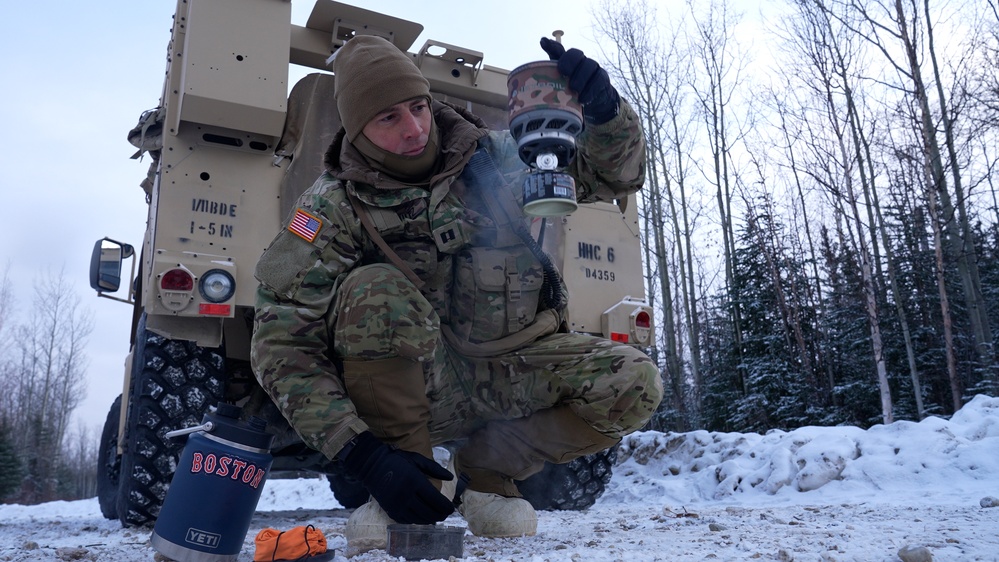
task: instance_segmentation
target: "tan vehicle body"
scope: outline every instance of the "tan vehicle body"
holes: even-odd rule
[[[247,367],[256,283],[253,274],[257,260],[281,227],[299,194],[311,185],[322,171],[322,156],[340,126],[326,59],[357,32],[382,35],[408,53],[430,82],[434,97],[465,105],[495,129],[508,128],[507,71],[483,64],[483,53],[429,40],[417,52],[408,51],[424,28],[419,24],[328,0],[318,0],[305,27],[291,24],[291,4],[286,0],[178,0],[168,52],[165,81],[155,121],[132,132],[150,144],[154,162],[143,185],[149,202],[146,233],[139,249],[107,239],[97,242],[91,269],[91,284],[100,295],[134,305],[133,336],[145,317],[144,331],[175,341],[195,342],[200,347],[225,349],[225,400],[246,400],[255,382]],[[570,291],[570,329],[643,345],[651,344],[650,309],[645,302],[636,204],[626,202],[583,205],[570,216],[535,220],[535,232],[546,219],[544,246],[563,275]],[[201,286],[210,273],[231,277],[235,291],[222,301],[207,299]],[[126,427],[128,398],[121,405],[115,438],[119,457],[127,448]],[[129,397],[132,373],[143,369],[134,345],[126,363],[122,397]],[[319,70],[289,85],[291,64]],[[169,286],[168,279],[179,272],[192,281],[187,287]],[[123,260],[132,257],[132,274],[122,279]],[[125,297],[114,296],[120,285],[130,288]]]
[[[298,85],[310,92],[292,92],[291,103],[315,102],[320,107],[289,108],[289,64],[325,69],[327,57],[355,31],[389,36],[401,49],[408,49],[422,30],[419,24],[327,0],[317,2],[305,28],[290,23],[290,3],[283,0],[180,0],[169,49],[167,73],[161,103],[165,110],[161,154],[151,191],[146,235],[142,245],[138,304],[148,315],[147,329],[169,338],[196,341],[202,346],[217,347],[225,339],[229,357],[248,357],[245,312],[253,308],[256,285],[253,273],[257,259],[275,235],[295,198],[322,172],[322,154],[339,125],[332,98],[332,76],[308,76]],[[635,334],[628,322],[632,309],[616,311],[620,318],[606,318],[606,313],[622,301],[642,304],[644,295],[636,205],[625,202],[620,206],[607,203],[584,205],[570,216],[547,219],[545,247],[560,268],[570,289],[570,318],[572,330],[591,333],[628,332],[632,343],[649,344],[650,333]],[[483,54],[430,40],[412,56],[430,82],[435,97],[465,103],[497,130],[507,127],[506,70],[482,64]],[[228,271],[235,280],[235,294],[218,307],[209,307],[196,286],[204,274],[213,268]],[[169,291],[161,288],[162,275],[176,267],[188,271],[196,282],[191,291]],[[287,146],[286,123],[291,113],[310,136],[297,139],[297,146]]]

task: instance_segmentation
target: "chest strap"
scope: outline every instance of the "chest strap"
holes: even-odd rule
[[[353,207],[365,230],[374,242],[392,264],[401,272],[419,289],[423,289],[424,283],[410,267],[389,247],[387,243],[375,227],[367,207],[352,191],[345,186],[343,186]]]

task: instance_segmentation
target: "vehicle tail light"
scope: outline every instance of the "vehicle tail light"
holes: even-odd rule
[[[635,320],[635,326],[638,328],[642,328],[647,329],[651,327],[651,318],[648,312],[642,311],[636,315]]]
[[[193,290],[194,282],[193,278],[189,272],[181,269],[173,269],[164,273],[160,281],[160,286],[163,291],[189,291]]]

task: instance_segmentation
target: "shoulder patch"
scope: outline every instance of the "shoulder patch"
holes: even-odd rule
[[[322,226],[322,221],[313,215],[299,208],[296,211],[288,226],[288,230],[309,242],[313,242],[317,236]]]

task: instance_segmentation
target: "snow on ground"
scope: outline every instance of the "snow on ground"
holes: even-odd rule
[[[903,421],[862,430],[851,427],[811,427],[760,434],[693,432],[681,434],[638,433],[624,440],[612,481],[596,505],[586,511],[540,512],[538,536],[513,539],[483,539],[465,533],[464,561],[701,561],[705,560],[852,561],[999,561],[999,404],[999,398],[978,396],[949,420],[932,417],[917,423]],[[36,506],[0,505],[0,561],[92,560],[97,561],[152,560],[156,554],[149,544],[149,529],[122,529],[118,522],[102,519],[96,499],[71,502],[53,502]],[[287,529],[311,523],[324,532],[338,562],[345,562],[343,530],[349,512],[338,507],[324,479],[274,480],[267,482],[238,561],[253,560],[253,538],[261,528]],[[378,550],[350,558],[357,562],[397,560]],[[465,526],[459,515],[453,515],[445,525]]]

